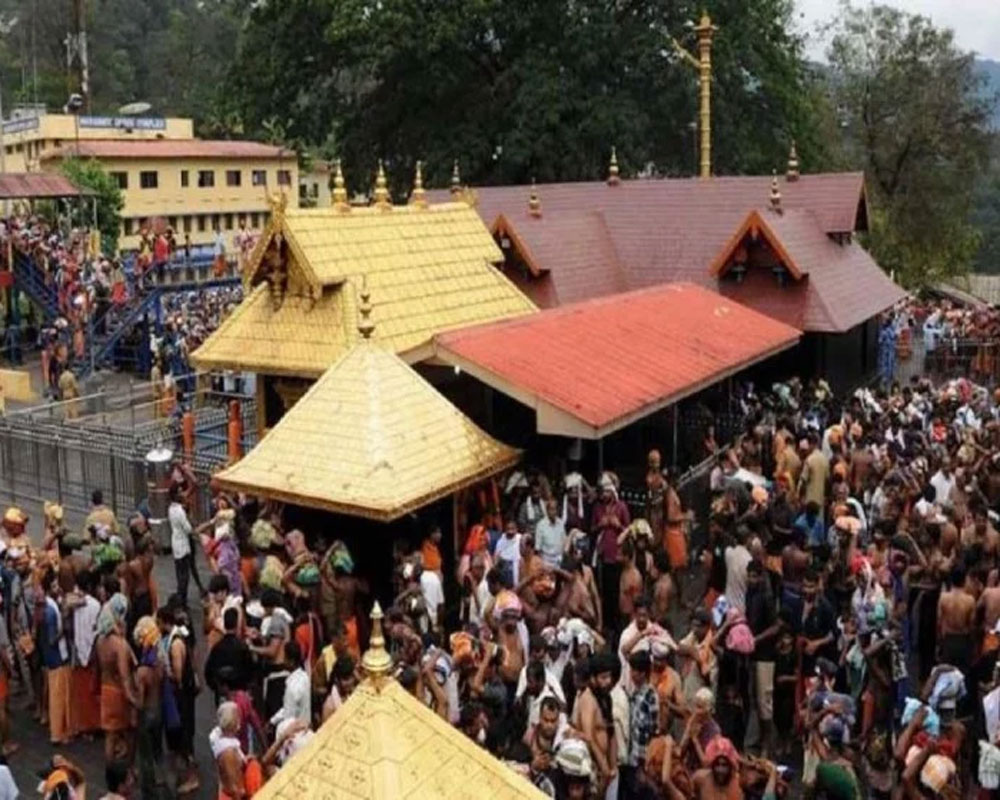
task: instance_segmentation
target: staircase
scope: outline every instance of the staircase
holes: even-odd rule
[[[162,293],[160,289],[153,289],[143,294],[131,294],[125,306],[117,308],[111,307],[105,315],[105,334],[96,333],[101,326],[100,320],[95,320],[89,334],[93,339],[88,344],[88,357],[81,363],[76,365],[75,370],[79,378],[85,378],[91,373],[91,365],[98,368],[109,365],[114,362],[115,349],[124,337],[129,333],[144,314],[150,313],[152,318],[157,316]],[[89,355],[91,345],[93,349],[93,359]],[[143,342],[139,346],[148,346],[148,342]]]
[[[59,314],[58,293],[46,283],[44,274],[39,268],[32,257],[14,248],[13,253],[13,270],[16,287],[22,292],[39,308],[46,323],[52,322]]]

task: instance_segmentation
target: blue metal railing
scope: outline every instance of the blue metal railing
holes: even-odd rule
[[[59,315],[58,293],[46,282],[44,274],[31,256],[13,248],[13,268],[14,278],[18,289],[24,293],[40,309],[46,322],[53,320]]]

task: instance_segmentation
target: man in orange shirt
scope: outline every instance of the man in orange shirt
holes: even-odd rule
[[[442,531],[440,525],[435,525],[423,541],[421,548],[421,562],[424,569],[436,572],[441,578],[443,564],[440,549],[440,543],[442,539]]]

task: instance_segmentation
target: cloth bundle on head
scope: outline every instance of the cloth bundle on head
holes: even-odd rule
[[[275,542],[277,536],[277,532],[273,525],[268,521],[263,519],[259,519],[251,526],[250,539],[251,545],[258,550],[264,551],[270,548]]]
[[[849,516],[846,512],[835,518],[834,525],[838,531],[846,533],[856,537],[860,532],[862,527],[860,520],[854,517]]]
[[[614,497],[616,501],[618,498],[618,488],[613,473],[606,471],[601,474],[599,482],[599,488],[603,491],[609,491]]]
[[[563,498],[563,518],[566,518],[570,490],[577,490],[576,503],[576,508],[578,516],[582,518],[584,513],[583,484],[584,484],[583,477],[579,472],[571,472],[566,475],[564,479],[564,486],[566,491]]]
[[[937,677],[927,704],[936,710],[953,710],[961,699],[965,697],[966,693],[965,679],[961,671],[951,668],[940,673]]]
[[[728,650],[745,655],[753,654],[755,647],[755,640],[754,635],[745,617],[736,608],[730,608],[726,614],[726,618],[731,624],[727,633],[725,645]]]
[[[355,566],[354,561],[346,545],[341,541],[334,542],[329,551],[329,563],[332,568],[343,573],[348,574],[353,573]]]
[[[58,524],[62,522],[64,518],[64,508],[60,505],[46,500],[43,506],[43,515],[50,524]]]
[[[950,758],[940,754],[934,754],[929,756],[920,773],[920,783],[935,794],[940,794],[957,772],[956,763]]]
[[[734,769],[738,766],[739,760],[739,756],[735,747],[729,739],[721,735],[716,735],[708,744],[705,750],[705,763],[710,764],[714,763],[718,758],[723,758],[730,762]]]
[[[298,586],[303,587],[308,587],[317,586],[320,581],[320,574],[319,569],[315,563],[309,562],[298,570],[295,575],[295,581]]]
[[[933,708],[927,706],[927,711],[922,725],[922,729],[935,738],[940,737],[940,719],[936,712]],[[901,719],[901,724],[906,727],[919,709],[925,707],[921,701],[912,697],[905,698],[903,713]]]
[[[258,576],[258,583],[262,588],[279,589],[281,588],[284,572],[284,566],[278,557],[271,555],[267,555],[264,560],[264,564]]]
[[[588,779],[592,777],[593,769],[588,745],[582,739],[567,738],[560,743],[556,752],[555,761],[557,767],[561,772],[570,777]]]
[[[161,636],[158,626],[154,617],[148,615],[140,618],[136,623],[133,633],[133,639],[136,645],[143,650],[154,648],[160,640]]]
[[[527,489],[529,485],[525,473],[519,470],[514,470],[508,477],[504,490],[504,494],[510,494],[519,489]]]
[[[471,556],[476,553],[487,549],[489,545],[489,533],[484,525],[479,524],[471,527],[465,543],[464,550],[465,554]]]
[[[639,517],[631,523],[627,529],[627,533],[631,535],[631,537],[636,538],[643,537],[650,541],[653,541],[653,531],[648,521]]]
[[[474,662],[476,654],[476,646],[474,638],[468,633],[462,631],[452,633],[449,639],[449,646],[451,653],[453,664],[458,667]]]
[[[762,486],[754,486],[751,490],[751,497],[754,503],[758,505],[763,505],[767,503],[769,495],[766,489]]]
[[[96,623],[97,635],[102,636],[110,634],[117,628],[124,625],[128,609],[128,601],[124,594],[119,592],[114,594],[102,607]]]
[[[520,599],[516,593],[510,590],[504,589],[499,592],[496,596],[494,606],[494,618],[499,619],[504,615],[520,617],[522,612],[522,604]]]
[[[705,713],[710,713],[714,710],[715,702],[714,694],[710,688],[706,687],[702,687],[696,691],[693,702],[695,710]]]
[[[23,534],[28,518],[20,508],[15,506],[7,509],[2,520],[2,527],[10,536],[19,536]]]

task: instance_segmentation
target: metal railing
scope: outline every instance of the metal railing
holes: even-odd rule
[[[193,451],[184,453],[182,415],[176,411],[170,413],[149,383],[130,383],[126,391],[98,392],[80,398],[13,411],[0,418],[0,495],[14,501],[55,501],[72,510],[88,511],[91,493],[98,488],[117,515],[127,515],[147,496],[146,454],[155,447],[167,446],[192,469],[200,487],[206,487],[212,474],[229,461],[228,400],[239,399],[243,434],[240,444],[244,454],[256,444],[256,405],[253,397],[216,392],[205,386],[205,375],[194,376],[198,388],[190,396],[190,409],[194,418]],[[196,499],[194,516],[200,520],[210,515],[208,491],[201,491]]]

